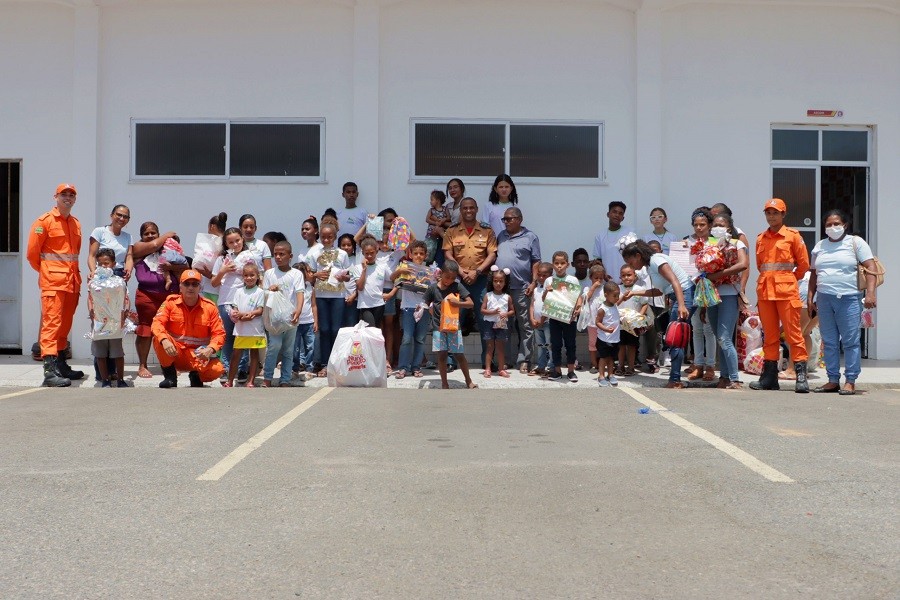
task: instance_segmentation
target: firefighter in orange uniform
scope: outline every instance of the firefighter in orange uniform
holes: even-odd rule
[[[209,382],[219,378],[224,372],[223,364],[214,356],[225,344],[225,330],[216,305],[200,295],[201,274],[189,268],[180,275],[180,294],[172,294],[162,303],[151,325],[153,344],[163,372],[164,379],[158,386],[162,388],[172,388],[177,386],[177,370],[188,371],[191,387],[203,387],[203,382]]]
[[[800,325],[800,311],[802,307],[797,282],[804,277],[809,268],[809,256],[804,242],[799,232],[784,225],[783,221],[787,210],[785,202],[777,197],[767,201],[763,207],[769,228],[758,236],[756,243],[756,259],[759,276],[757,284],[758,308],[764,336],[764,366],[759,381],[749,383],[752,390],[779,390],[778,365],[781,328],[789,346],[796,373],[796,393],[809,393],[806,368],[808,355]]]
[[[35,221],[30,230],[26,258],[34,270],[38,271],[41,303],[41,322],[39,342],[44,363],[44,387],[65,387],[71,385],[71,380],[81,380],[84,376],[84,372],[72,370],[65,358],[68,337],[80,295],[81,276],[79,266],[79,253],[82,240],[80,221],[70,213],[76,201],[77,191],[73,184],[59,184],[54,195],[56,206],[42,215]]]

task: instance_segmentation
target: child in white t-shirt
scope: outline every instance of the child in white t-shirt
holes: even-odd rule
[[[237,374],[241,351],[246,349],[249,353],[248,379],[245,387],[255,387],[254,380],[259,365],[259,351],[266,348],[266,337],[261,315],[265,304],[265,294],[259,286],[260,274],[256,263],[251,261],[244,265],[242,272],[244,286],[234,292],[230,317],[234,323],[234,342],[227,380],[222,383],[223,387],[233,387],[233,381]]]
[[[263,288],[271,293],[281,293],[294,309],[290,320],[294,326],[279,334],[269,332],[268,347],[264,366],[263,387],[271,387],[276,363],[281,360],[280,386],[290,386],[294,350],[297,328],[305,301],[305,280],[301,272],[291,267],[292,250],[290,242],[281,241],[274,244],[273,255],[276,266],[265,272],[263,279]]]
[[[544,282],[552,276],[553,269],[551,264],[547,262],[540,262],[537,268],[537,280],[538,284],[533,292],[529,318],[534,331],[535,339],[535,351],[537,355],[534,367],[529,371],[529,376],[539,376],[546,375],[553,370],[550,343],[550,333],[548,319],[542,312],[543,304]]]
[[[597,347],[599,373],[598,380],[600,387],[617,386],[618,382],[614,374],[614,361],[618,353],[618,346],[620,335],[619,312],[617,306],[619,298],[619,287],[615,282],[607,281],[603,285],[604,302],[598,309],[595,321],[598,330]]]
[[[378,243],[370,238],[364,238],[360,244],[363,260],[360,266],[360,272],[356,282],[357,294],[357,306],[360,318],[371,326],[381,327],[385,309],[385,281],[391,276],[391,270],[387,263],[376,260],[378,252]]]
[[[486,351],[483,375],[486,379],[491,377],[491,360],[496,353],[497,363],[500,367],[498,374],[502,377],[509,378],[509,374],[505,367],[505,344],[509,335],[508,324],[508,318],[514,314],[512,300],[509,291],[509,269],[500,270],[496,265],[492,265],[491,270],[490,290],[486,292],[482,302],[481,311],[483,316],[482,331],[482,339],[486,341]]]
[[[606,280],[606,271],[602,264],[597,264],[589,268],[588,275],[589,286],[583,292],[583,310],[589,312],[589,323],[587,328],[588,336],[588,346],[590,358],[590,374],[597,374],[599,370],[596,345],[598,330],[595,322],[597,313],[604,300],[603,287]]]
[[[639,345],[639,337],[623,330],[620,334],[618,357],[618,367],[615,372],[616,376],[635,375],[635,362]],[[624,297],[628,293],[642,292],[646,289],[636,284],[637,277],[633,268],[626,264],[621,267],[620,276],[622,283],[620,287],[620,297]],[[621,301],[618,305],[618,310],[633,309],[644,316],[649,309],[648,297],[629,295],[628,299]]]

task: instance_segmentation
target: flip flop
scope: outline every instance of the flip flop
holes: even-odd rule
[[[505,370],[500,370],[498,373],[498,375],[505,378],[509,378],[510,376],[510,374]]]
[[[524,362],[520,364],[519,372],[522,374],[527,374],[529,373],[528,364]]]
[[[413,376],[417,378],[419,378],[423,377],[423,372],[419,370],[415,370],[417,371],[413,371]]]
[[[489,370],[485,370],[484,372],[483,370],[482,376],[485,378],[491,378],[491,371]]]
[[[402,379],[406,377],[406,371],[402,369],[401,369],[394,374],[395,379],[399,379],[398,380]]]

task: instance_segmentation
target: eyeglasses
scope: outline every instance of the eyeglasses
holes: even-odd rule
[[[663,219],[666,217],[663,215],[651,215],[650,218],[652,220],[658,220]]]
[[[121,219],[128,220],[130,219],[130,215],[126,214],[118,213],[114,213],[114,216]]]
[[[199,287],[201,283],[193,280],[189,280],[181,283],[180,285],[184,287]]]

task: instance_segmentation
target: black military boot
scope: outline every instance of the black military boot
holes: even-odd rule
[[[779,390],[780,388],[778,381],[778,362],[766,360],[764,362],[762,373],[758,381],[750,383],[750,388],[754,390]]]
[[[190,387],[195,388],[200,388],[205,387],[203,383],[198,372],[196,371],[190,371],[189,374],[190,383]]]
[[[71,385],[71,380],[62,376],[58,371],[57,356],[45,356],[43,360],[44,362],[44,379],[42,385],[48,387],[67,387]]]
[[[162,367],[162,370],[164,378],[162,382],[160,382],[159,387],[165,389],[173,388],[177,387],[177,371],[176,366],[172,365],[167,367]]]
[[[57,369],[60,375],[72,381],[84,379],[85,374],[81,371],[76,371],[71,368],[66,361],[65,355],[64,353],[57,358]]]
[[[795,393],[809,393],[809,387],[807,379],[807,365],[806,361],[794,362],[794,366],[796,374],[796,378]]]

